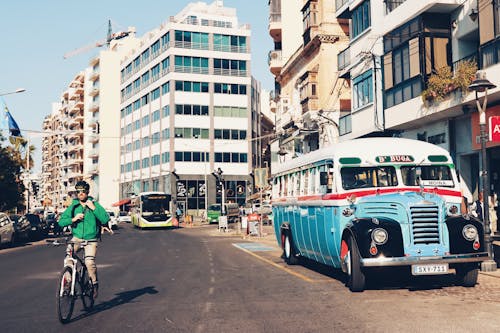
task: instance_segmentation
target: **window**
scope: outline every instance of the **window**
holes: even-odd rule
[[[168,57],[164,59],[163,59],[161,63],[161,67],[163,72],[168,71],[169,69],[170,62],[169,60],[170,58]]]
[[[233,84],[221,83],[214,83],[214,91],[215,93],[228,94],[235,94],[246,95],[246,85]]]
[[[169,82],[164,83],[161,87],[162,89],[162,95],[163,95],[167,93],[169,93],[170,89],[170,87]]]
[[[151,101],[158,99],[160,96],[160,88],[158,88],[154,89],[151,93]]]
[[[372,75],[372,71],[371,69],[353,79],[353,108],[358,109],[368,104],[373,102]]]
[[[225,35],[219,34],[214,34],[213,37],[214,46],[214,50],[218,51],[231,52],[246,52],[246,37],[244,36]]]
[[[371,26],[370,11],[370,1],[368,0],[353,10],[351,23],[352,25],[352,38],[355,38]]]
[[[185,48],[202,49],[208,49],[208,33],[193,32],[185,31],[175,30],[175,41],[180,43],[176,43],[176,46]]]
[[[195,92],[208,92],[208,82],[202,82],[182,81],[176,80],[175,83],[175,89],[176,91]]]
[[[407,0],[384,0],[384,2],[386,10],[386,14],[390,13],[406,1]]]
[[[361,188],[383,187],[394,186],[398,185],[395,168],[391,166],[392,167],[344,167],[341,169],[342,187],[346,190]]]
[[[152,122],[155,122],[160,120],[160,112],[161,111],[157,110],[153,112],[152,115]]]
[[[168,31],[167,33],[162,36],[161,39],[161,44],[162,48],[168,47],[170,40],[170,35]]]

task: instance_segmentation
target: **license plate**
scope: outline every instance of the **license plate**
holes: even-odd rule
[[[412,265],[412,274],[415,275],[428,275],[447,274],[448,272],[448,265],[447,263],[445,264],[434,264],[416,265]]]

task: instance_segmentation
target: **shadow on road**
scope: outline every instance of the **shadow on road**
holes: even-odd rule
[[[110,300],[104,302],[94,306],[92,310],[84,313],[72,319],[71,322],[74,322],[85,318],[104,311],[108,310],[121,305],[132,302],[133,300],[146,294],[156,294],[159,292],[152,286],[142,288],[123,292],[115,294],[115,297]]]
[[[409,267],[398,267],[400,268],[372,269],[366,272],[366,284],[365,288],[368,290],[381,290],[404,289],[410,291],[433,290],[456,286],[454,274],[449,274],[433,276],[412,276]],[[335,269],[331,267],[305,258],[300,258],[300,265],[306,268],[328,277],[335,279],[346,285],[347,280],[347,275],[343,273],[340,269]]]

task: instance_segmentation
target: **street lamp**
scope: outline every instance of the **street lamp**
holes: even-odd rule
[[[14,91],[4,93],[0,93],[0,96],[3,96],[11,94],[20,93],[26,91],[24,88],[19,88]]]
[[[481,271],[495,271],[497,267],[496,263],[493,259],[493,251],[492,246],[489,213],[489,186],[487,169],[486,142],[488,137],[486,131],[486,120],[487,94],[488,90],[497,87],[487,79],[485,71],[477,71],[475,78],[469,87],[469,90],[475,91],[475,98],[479,114],[480,135],[482,167],[481,173],[483,202],[483,217],[485,240],[485,246],[487,250],[489,258],[487,261],[481,263]],[[484,97],[483,104],[480,103],[478,93],[480,92],[485,92]]]

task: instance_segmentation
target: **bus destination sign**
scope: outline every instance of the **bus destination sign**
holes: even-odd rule
[[[387,156],[377,156],[375,160],[379,163],[403,163],[414,162],[414,160],[413,156],[409,155],[391,155]]]

